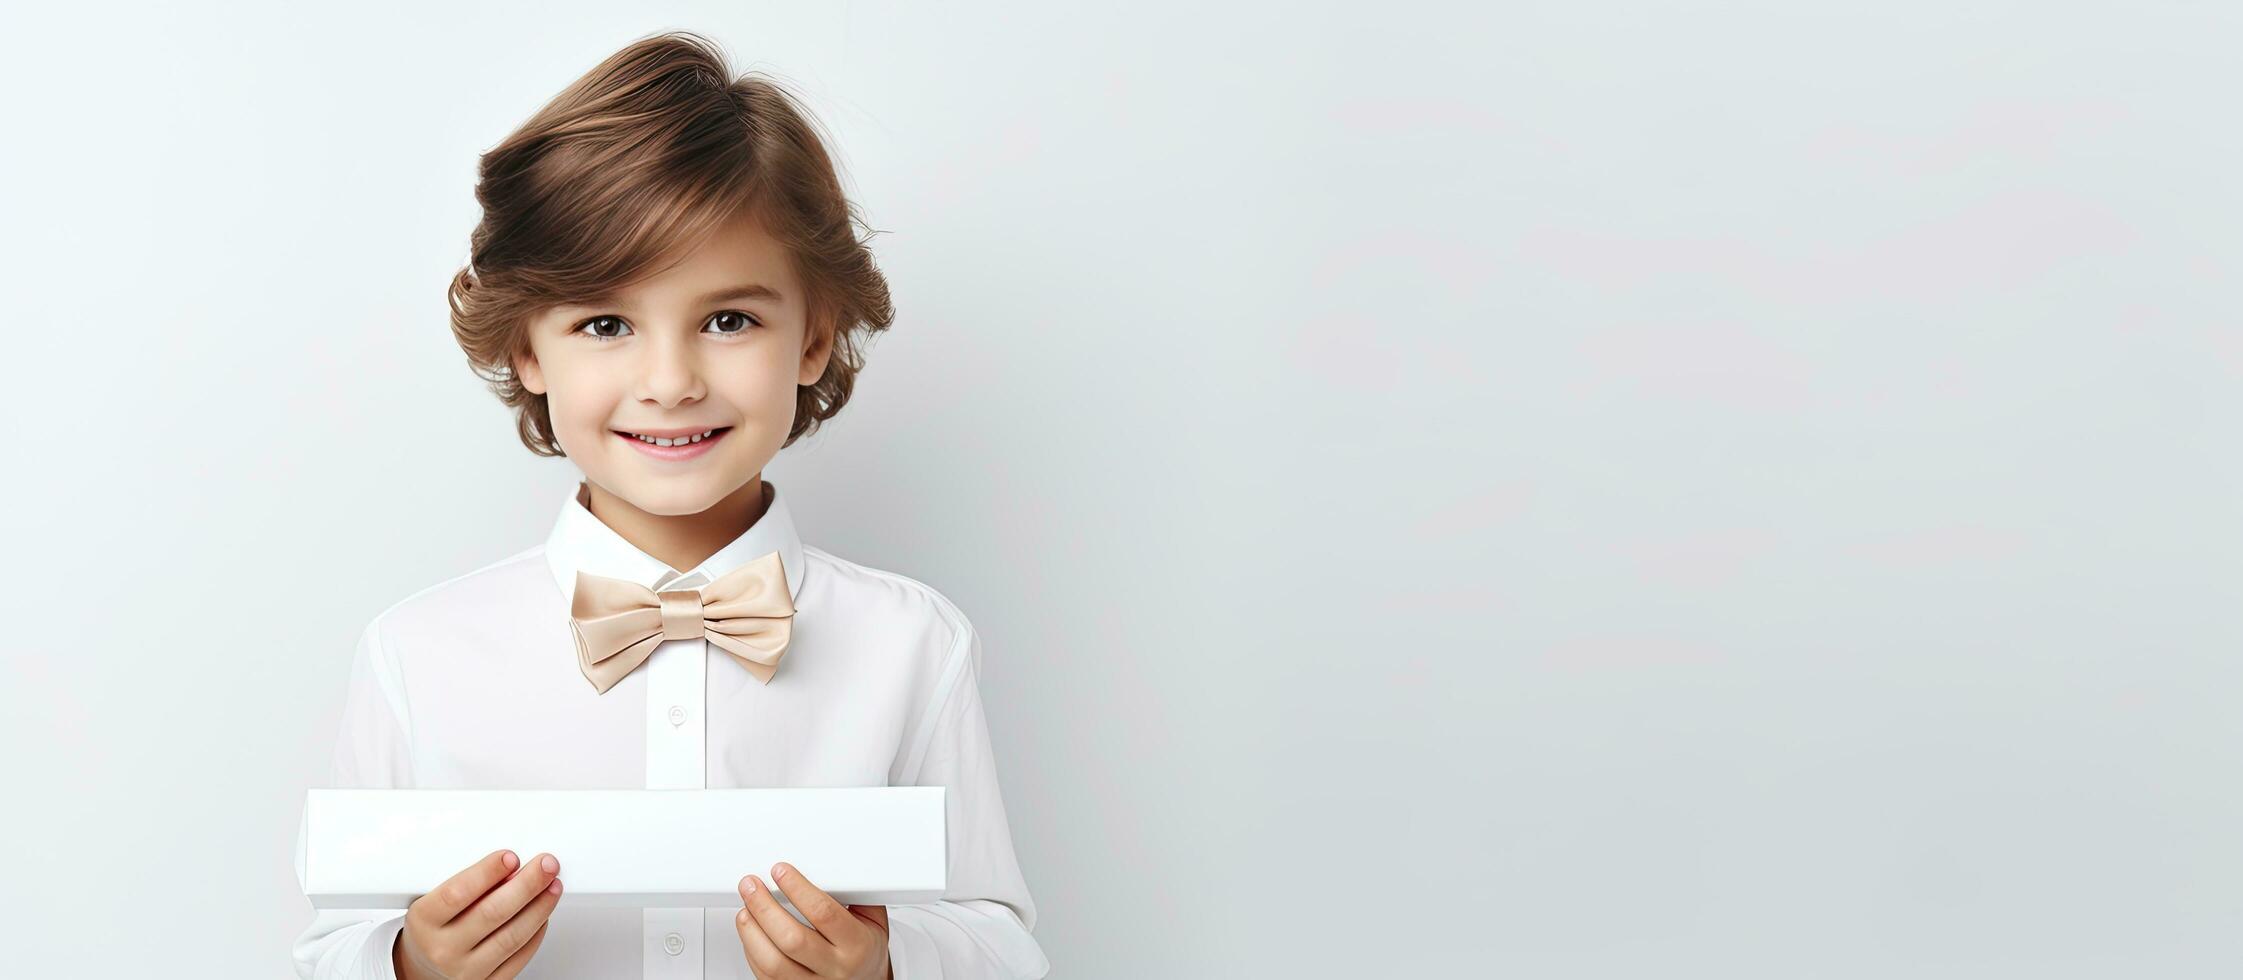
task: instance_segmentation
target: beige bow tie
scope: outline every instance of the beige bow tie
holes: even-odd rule
[[[732,656],[762,682],[768,684],[789,641],[794,610],[780,556],[775,550],[740,566],[697,589],[656,591],[632,581],[577,572],[570,623],[584,676],[603,694],[645,661],[662,641],[703,637]]]

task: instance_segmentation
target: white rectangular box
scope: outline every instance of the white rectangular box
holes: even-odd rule
[[[560,861],[565,904],[584,906],[667,907],[739,907],[739,880],[753,872],[770,885],[770,867],[783,860],[844,904],[913,904],[940,900],[947,878],[944,786],[885,787],[578,790],[309,789],[296,859],[299,881],[314,908],[402,908],[494,850],[511,849],[524,861],[548,851]]]

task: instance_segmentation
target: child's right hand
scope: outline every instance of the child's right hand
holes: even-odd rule
[[[405,925],[393,950],[393,965],[400,980],[511,980],[526,966],[542,942],[547,921],[561,894],[557,862],[549,853],[523,867],[514,853],[503,849],[478,861],[411,903],[405,917]]]

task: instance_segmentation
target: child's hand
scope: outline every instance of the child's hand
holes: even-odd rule
[[[400,980],[511,980],[526,966],[543,940],[547,921],[561,894],[557,861],[545,854],[524,868],[511,850],[500,850],[478,861],[411,903],[405,916],[406,924],[393,951],[393,964]]]
[[[806,927],[787,911],[754,874],[746,877],[740,885],[745,904],[735,921],[751,968],[758,980],[803,980],[810,977],[837,980],[890,980],[887,907],[883,905],[844,905],[813,885],[789,864],[780,863],[771,870],[775,881],[785,896],[816,928]]]

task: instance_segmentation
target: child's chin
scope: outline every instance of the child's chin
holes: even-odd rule
[[[713,472],[672,475],[630,474],[611,485],[613,492],[640,511],[660,516],[680,516],[701,513],[720,502],[734,485],[727,484]]]

